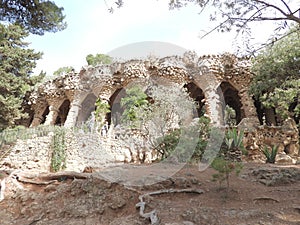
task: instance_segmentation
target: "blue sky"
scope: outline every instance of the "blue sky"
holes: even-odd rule
[[[37,73],[42,70],[46,71],[49,76],[58,68],[64,66],[73,66],[78,72],[82,66],[86,65],[85,57],[89,54],[104,53],[108,53],[119,47],[138,42],[151,41],[165,42],[177,45],[185,49],[194,50],[199,54],[216,54],[226,52],[234,52],[234,33],[230,34],[221,34],[216,32],[203,39],[198,38],[203,34],[213,28],[216,24],[209,21],[210,8],[200,15],[199,14],[200,9],[192,5],[188,7],[177,10],[170,11],[168,8],[168,0],[125,0],[125,5],[121,8],[110,14],[104,0],[90,0],[86,1],[70,0],[55,0],[56,4],[64,8],[68,26],[66,30],[56,33],[48,33],[43,36],[30,35],[26,40],[31,43],[30,48],[33,48],[44,53],[43,59],[39,60],[35,72]],[[265,27],[264,32],[260,29],[255,37],[263,42],[270,35],[271,29]],[[145,55],[157,53],[145,49]],[[107,0],[107,5],[113,5],[114,1]],[[132,53],[134,58],[134,50]]]

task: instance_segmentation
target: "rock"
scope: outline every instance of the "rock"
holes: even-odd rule
[[[292,164],[296,163],[294,161],[290,156],[283,153],[279,154],[276,156],[276,163],[279,164]]]
[[[286,146],[285,150],[288,155],[293,156],[298,156],[299,154],[299,144],[291,143],[290,144]]]

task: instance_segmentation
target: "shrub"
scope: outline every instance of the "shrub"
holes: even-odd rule
[[[209,133],[209,119],[203,116],[199,118],[198,124],[189,127],[187,132],[187,128],[176,129],[170,132],[166,135],[162,137],[157,140],[158,146],[157,144],[156,149],[160,155],[161,159],[165,159],[173,153],[176,147],[176,156],[179,161],[183,162],[187,160],[187,156],[191,156],[191,160],[200,161],[202,157],[204,151],[207,145],[207,141]],[[190,132],[195,132],[199,133],[198,140],[191,140]],[[187,150],[193,150],[192,154],[187,154]],[[180,145],[178,144],[180,139]],[[196,142],[196,146],[194,146],[195,144]]]
[[[225,157],[220,156],[216,158],[215,159],[211,165],[213,169],[217,170],[218,172],[217,174],[213,174],[213,181],[219,181],[220,188],[221,187],[223,182],[226,181],[227,187],[228,190],[229,188],[229,182],[230,174],[233,172],[235,172],[238,176],[241,171],[243,167],[242,163],[237,162],[233,162],[224,158]]]
[[[213,175],[213,180],[215,181],[219,180],[220,187],[225,180],[227,184],[227,191],[229,188],[229,183],[230,173],[235,172],[237,176],[243,168],[243,166],[241,162],[241,155],[246,152],[244,150],[243,140],[244,132],[242,131],[238,132],[236,128],[233,129],[227,130],[224,141],[222,145],[222,148],[218,155],[214,160],[211,165],[213,169],[214,169],[219,172],[218,173]]]
[[[52,152],[51,167],[51,171],[57,172],[58,171],[65,168],[66,164],[66,151],[65,139],[66,131],[64,127],[62,127],[56,126],[54,129],[54,134],[52,142]]]
[[[275,163],[276,157],[278,150],[278,146],[273,146],[270,152],[266,146],[265,145],[263,152],[264,156],[265,154],[266,159],[266,163]]]

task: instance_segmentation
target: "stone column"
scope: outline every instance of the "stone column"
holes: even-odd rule
[[[214,89],[210,87],[209,87],[204,90],[203,90],[205,95],[207,111],[211,120],[211,123],[216,126],[223,126],[224,124],[224,122],[222,110],[222,106],[223,102],[221,92],[216,88]]]
[[[59,107],[56,106],[58,105],[50,105],[49,108],[49,113],[46,118],[45,125],[55,125],[56,120],[59,112]]]
[[[43,119],[43,114],[48,106],[46,105],[42,106],[44,107],[39,106],[41,107],[37,107],[39,108],[35,110],[34,116],[32,121],[30,127],[35,127],[39,125],[40,125],[44,118]]]
[[[46,118],[45,125],[55,125],[56,120],[59,113],[59,109],[63,102],[64,102],[65,98],[57,98],[53,99],[48,99],[47,101],[49,105],[49,112]]]
[[[79,113],[82,107],[82,103],[84,99],[85,99],[88,94],[87,92],[75,92],[73,95],[73,101],[71,101],[70,105],[70,109],[67,116],[66,120],[64,124],[64,127],[70,128],[75,126],[76,124]]]
[[[242,109],[244,113],[244,117],[248,119],[246,120],[250,120],[253,125],[258,125],[260,124],[259,121],[255,105],[253,99],[249,96],[248,91],[248,89],[243,89],[239,91],[239,95],[241,99],[242,105]]]
[[[35,127],[39,125],[40,125],[43,120],[43,117],[40,115],[35,114],[30,126],[31,127]]]
[[[64,126],[70,128],[76,125],[77,119],[79,112],[81,109],[81,105],[80,101],[76,100],[78,101],[73,101],[70,106],[70,109],[65,122]]]

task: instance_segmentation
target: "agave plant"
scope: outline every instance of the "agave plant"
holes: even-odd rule
[[[242,149],[244,148],[243,143],[244,131],[242,131],[238,132],[236,128],[233,128],[228,130],[226,135],[225,142],[227,146],[228,149]]]
[[[278,146],[273,146],[270,152],[266,146],[265,145],[263,152],[264,156],[265,154],[266,159],[266,163],[275,163],[276,157],[278,150]]]
[[[236,127],[227,131],[225,139],[226,150],[225,154],[227,157],[228,158],[234,161],[241,161],[241,156],[246,153],[245,150],[243,143],[244,131],[237,131]]]

